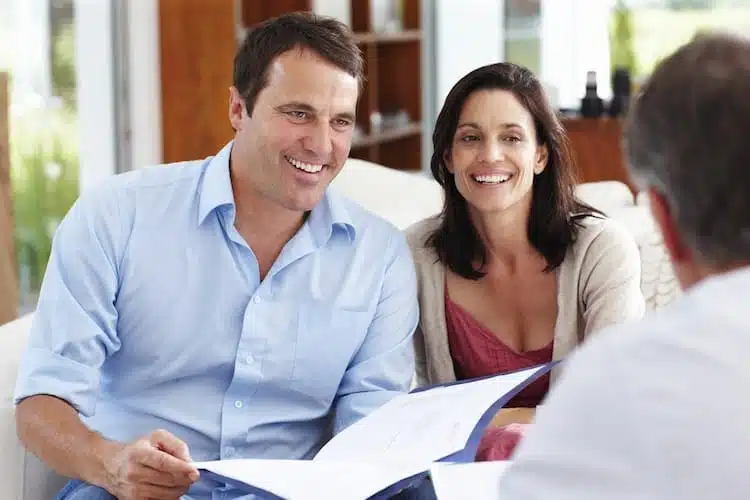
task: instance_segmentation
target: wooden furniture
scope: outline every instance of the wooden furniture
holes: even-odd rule
[[[19,302],[18,282],[16,276],[10,180],[9,123],[9,106],[8,75],[0,72],[0,324],[3,324],[17,317]]]
[[[562,120],[563,124],[566,129],[576,161],[578,178],[579,183],[609,180],[621,181],[626,184],[635,192],[635,187],[632,183],[626,168],[622,145],[622,128],[620,119],[604,118],[591,119],[583,118],[567,118]]]
[[[228,97],[232,79],[232,62],[236,48],[235,31],[235,8],[233,0],[159,0],[159,21],[163,162],[193,160],[216,154],[234,135],[228,120]]]
[[[160,18],[162,97],[162,123],[164,162],[201,158],[215,153],[233,136],[228,121],[228,91],[232,78],[232,62],[236,48],[246,29],[259,22],[288,12],[312,10],[314,0],[214,0],[207,2],[200,0],[159,0]],[[361,133],[355,136],[350,156],[384,164],[395,169],[416,170],[421,168],[421,138],[422,134],[421,83],[422,34],[420,28],[420,0],[402,0],[402,29],[394,32],[374,32],[370,0],[349,0],[351,14],[350,25],[362,50],[366,69],[366,80],[357,111],[357,128]],[[379,129],[371,125],[373,113],[387,114],[397,110],[406,111],[409,121],[395,127]]]

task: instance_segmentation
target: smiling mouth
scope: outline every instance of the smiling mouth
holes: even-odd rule
[[[493,185],[502,184],[508,181],[513,178],[513,174],[498,174],[496,175],[473,175],[471,176],[474,181],[480,184],[487,185]]]
[[[285,160],[294,167],[305,172],[313,174],[319,173],[325,165],[323,164],[308,163],[300,161],[288,156],[284,156]]]

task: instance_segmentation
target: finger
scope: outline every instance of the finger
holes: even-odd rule
[[[175,474],[167,472],[162,472],[144,465],[140,465],[133,475],[134,480],[139,483],[146,483],[166,487],[175,487],[190,486],[195,480],[191,478],[186,474]]]
[[[198,476],[198,472],[193,464],[177,458],[165,452],[152,447],[143,447],[139,452],[135,460],[141,464],[161,472],[186,475],[193,480],[197,480]]]
[[[158,430],[152,433],[150,441],[158,448],[180,459],[188,462],[192,462],[189,452],[187,444],[172,434],[165,430]]]

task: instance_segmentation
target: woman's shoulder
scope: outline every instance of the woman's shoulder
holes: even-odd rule
[[[603,266],[611,268],[634,268],[640,265],[640,253],[635,238],[628,228],[619,221],[602,216],[589,216],[579,220],[579,227],[570,257],[568,261],[583,271],[590,270],[595,266]]]
[[[621,223],[616,220],[605,216],[594,215],[584,217],[578,220],[578,229],[574,244],[578,253],[585,251],[589,252],[597,249],[604,250],[616,246],[623,246],[631,248],[635,248],[635,239],[629,230]]]
[[[427,239],[439,228],[440,222],[440,216],[436,215],[427,218],[413,224],[404,230],[406,237],[408,243],[413,252],[418,252],[428,250]]]

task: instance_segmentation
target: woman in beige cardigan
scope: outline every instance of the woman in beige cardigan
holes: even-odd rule
[[[421,316],[415,336],[418,385],[439,383],[514,370],[565,357],[586,338],[606,326],[642,317],[646,307],[640,288],[640,259],[635,242],[626,230],[574,196],[573,164],[563,127],[549,105],[538,80],[525,68],[502,62],[478,68],[461,79],[450,92],[437,119],[433,137],[432,174],[444,189],[445,201],[442,214],[413,225],[407,232],[418,273]],[[501,411],[494,423],[528,422],[550,386],[548,376],[529,386],[507,405],[523,409]]]

